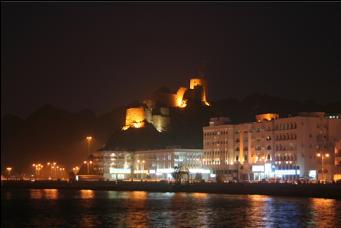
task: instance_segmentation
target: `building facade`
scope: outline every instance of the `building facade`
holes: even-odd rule
[[[334,177],[334,181],[338,181],[341,180],[341,140],[340,140],[335,143],[335,164]]]
[[[210,174],[209,169],[203,169],[202,162],[203,151],[200,149],[156,149],[158,150],[130,151],[98,151],[92,154],[93,167],[97,173],[101,173],[105,180],[129,180],[133,179],[144,180],[173,180],[172,174],[177,166],[188,169],[190,179],[208,179]]]
[[[210,169],[224,180],[257,180],[277,178],[291,180],[301,178],[313,180],[332,180],[334,171],[334,146],[336,141],[341,138],[341,119],[332,118],[326,117],[324,113],[301,113],[295,117],[279,118],[278,114],[269,113],[256,116],[256,122],[237,124],[230,124],[219,121],[211,120],[209,126],[203,128],[204,151],[203,164],[206,168]],[[316,156],[320,153],[320,157]]]

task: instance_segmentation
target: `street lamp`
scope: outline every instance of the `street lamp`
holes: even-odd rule
[[[83,163],[87,165],[87,174],[89,174],[89,165],[88,161],[83,161]]]
[[[47,162],[47,166],[50,167],[49,178],[47,179],[51,180],[52,172],[52,166],[50,162]]]
[[[137,165],[138,175],[139,173],[140,171],[140,166],[139,168],[140,164],[140,160],[137,160],[138,165]],[[138,176],[137,174],[137,180],[139,176],[139,175]]]
[[[94,161],[89,161],[89,165],[92,166],[93,162]],[[91,167],[91,170],[93,170],[93,167]]]
[[[35,163],[33,164],[32,165],[33,168],[34,166],[36,178],[39,176],[40,176],[40,171],[44,166],[41,164],[40,163],[36,164]]]
[[[74,174],[77,174],[79,170],[79,167],[77,166],[72,168],[74,169],[73,170]]]
[[[142,168],[141,179],[143,179],[144,175],[144,166],[145,162],[143,159],[142,164]]]
[[[6,169],[8,173],[7,181],[9,179],[12,168],[13,167],[7,167]]]
[[[32,167],[34,167],[35,176],[37,177],[37,166],[34,162],[32,165]]]
[[[55,169],[56,168],[55,165],[52,165],[51,168],[51,174],[52,178],[51,176],[52,180],[54,178],[56,178],[56,174]]]
[[[91,137],[93,136],[87,136],[86,139],[88,147],[88,157],[90,154],[90,145],[93,138]]]
[[[63,173],[64,169],[65,168],[60,167],[59,169],[59,173],[60,179],[64,179],[64,176],[63,178],[64,175],[64,171]]]
[[[324,159],[329,158],[330,155],[328,153],[322,154],[324,153],[317,153],[316,155],[317,157],[321,157],[321,163],[322,175],[322,179],[323,183],[325,181],[324,178]]]
[[[236,156],[237,172],[237,179],[238,183],[240,178],[239,177],[240,174],[239,173],[239,163],[240,165],[239,160],[239,155]]]

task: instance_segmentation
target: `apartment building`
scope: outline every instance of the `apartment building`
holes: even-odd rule
[[[210,169],[223,180],[259,180],[273,178],[287,179],[289,180],[301,178],[313,180],[332,180],[334,171],[334,162],[335,156],[334,149],[336,141],[341,139],[341,119],[328,116],[321,112],[313,113],[300,113],[296,116],[280,118],[278,114],[271,113],[256,115],[256,122],[236,124],[230,124],[225,122],[220,118],[215,118],[211,119],[209,126],[203,128],[203,141],[204,149],[203,164],[206,168]]]

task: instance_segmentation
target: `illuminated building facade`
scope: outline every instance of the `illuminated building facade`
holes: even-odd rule
[[[156,149],[152,150],[145,150],[130,152],[132,151],[98,151],[92,154],[93,162],[96,170],[100,170],[106,180],[128,180],[132,178],[134,179],[155,180],[173,180],[172,174],[175,167],[186,167],[189,171],[190,179],[194,179],[199,176],[203,179],[209,179],[210,171],[202,168],[202,161],[203,151],[200,149]]]
[[[334,177],[334,181],[338,181],[341,180],[341,138],[339,141],[335,143],[335,152],[334,150],[335,158],[335,164]]]
[[[209,106],[207,95],[207,83],[205,79],[200,77],[190,79],[190,88],[184,87],[179,87],[175,94],[166,89],[162,88],[153,93],[151,97],[143,101],[140,105],[128,108],[126,111],[126,120],[122,130],[126,130],[130,128],[143,128],[147,122],[153,125],[157,131],[162,132],[167,131],[170,123],[170,110],[174,108],[182,109],[187,107],[189,103],[198,100],[202,105]]]
[[[304,179],[332,180],[334,169],[334,146],[336,141],[341,138],[341,119],[332,118],[327,118],[324,113],[301,113],[297,116],[285,118],[281,118],[276,114],[270,114],[257,115],[256,122],[237,124],[224,123],[213,118],[209,126],[203,128],[204,151],[203,162],[204,166],[212,170],[224,180],[235,179],[245,179],[258,180],[274,178],[289,179],[306,178]],[[324,172],[322,176],[322,162],[317,153],[329,155],[323,160]]]

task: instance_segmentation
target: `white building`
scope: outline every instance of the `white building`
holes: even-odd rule
[[[276,114],[269,113],[256,116],[256,122],[237,124],[227,124],[220,121],[211,120],[209,126],[203,128],[204,150],[203,164],[223,179],[246,179],[257,180],[273,178],[289,179],[306,178],[304,179],[332,180],[334,169],[334,148],[335,142],[341,138],[341,119],[326,117],[324,113],[302,113],[293,117],[281,118]],[[324,175],[322,175],[322,155],[323,155],[323,163]],[[320,153],[320,157],[316,156]]]
[[[134,151],[135,152],[127,151],[98,151],[92,154],[94,168],[97,172],[102,173],[106,180],[126,180],[131,179],[158,180],[173,180],[172,173],[174,172],[174,168],[181,167],[188,169],[190,175],[190,179],[201,178],[207,180],[210,174],[210,170],[202,168],[202,161],[203,151],[200,149],[158,149],[154,150]]]

